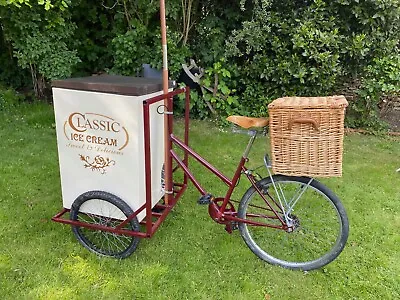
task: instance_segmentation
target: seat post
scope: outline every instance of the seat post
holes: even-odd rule
[[[250,138],[246,148],[243,154],[244,159],[245,158],[248,158],[249,153],[253,144],[255,140],[257,135],[257,131],[255,130],[249,130],[248,133],[250,136]]]

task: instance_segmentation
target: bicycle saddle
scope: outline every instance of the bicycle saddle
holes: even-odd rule
[[[261,128],[267,126],[269,122],[268,118],[257,118],[241,116],[229,116],[226,120],[246,129],[253,127],[257,127]]]

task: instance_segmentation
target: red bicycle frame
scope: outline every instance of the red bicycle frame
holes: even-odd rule
[[[240,160],[233,177],[231,180],[210,163],[189,147],[189,95],[189,88],[185,88],[186,95],[185,112],[185,122],[184,141],[182,141],[173,134],[173,130],[169,133],[171,143],[184,151],[184,159],[181,160],[171,145],[169,146],[171,156],[177,164],[177,167],[181,168],[185,175],[185,184],[187,184],[187,177],[193,183],[196,188],[203,196],[207,195],[207,191],[202,187],[190,170],[188,166],[188,154],[192,157],[216,176],[229,187],[223,199],[222,204],[217,205],[216,201],[211,201],[209,205],[209,212],[212,219],[216,222],[229,225],[233,222],[241,222],[256,226],[260,226],[276,228],[285,230],[288,228],[285,222],[280,215],[269,202],[257,186],[256,181],[253,175],[244,165],[248,160],[248,155],[255,139],[257,134],[257,131],[249,131],[251,137],[246,149]],[[274,217],[269,216],[264,218],[270,218],[279,219],[281,226],[263,223],[245,219],[238,218],[236,212],[226,209],[232,194],[242,174],[245,174],[249,181],[255,188],[269,208],[268,210],[273,212]],[[172,113],[167,116],[170,120],[170,128],[172,128]],[[173,101],[170,97],[168,101]],[[173,107],[171,102],[169,107]],[[228,232],[232,231],[227,228]]]

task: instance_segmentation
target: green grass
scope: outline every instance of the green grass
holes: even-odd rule
[[[394,172],[400,165],[400,140],[362,135],[350,135],[345,137],[344,177],[322,180],[342,198],[348,214],[350,223],[350,234],[347,246],[338,259],[320,270],[309,272],[291,271],[262,262],[246,246],[237,231],[230,235],[208,217],[207,208],[196,204],[199,193],[191,186],[152,239],[142,240],[136,252],[126,260],[120,260],[98,257],[84,249],[74,238],[69,227],[49,220],[62,207],[53,113],[50,106],[36,104],[23,107],[19,113],[0,113],[0,286],[0,299],[396,299],[400,298],[400,175]],[[191,145],[230,177],[246,143],[246,137],[221,130],[210,123],[194,121],[191,126]],[[193,163],[193,171],[207,189],[215,195],[223,195],[226,188],[204,169]],[[253,149],[251,165],[256,166],[266,148],[266,141],[260,138]],[[248,184],[243,180],[234,198],[239,199]],[[177,122],[177,129],[181,131],[181,122]]]

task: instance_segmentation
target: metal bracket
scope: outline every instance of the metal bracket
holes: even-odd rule
[[[186,64],[182,64],[182,67],[184,71],[190,79],[194,82],[199,84],[200,82],[201,77],[205,74],[204,69],[198,67],[193,59],[190,60],[190,64],[188,67]],[[199,71],[199,73],[197,73],[193,74],[190,70],[193,68],[197,68]]]
[[[254,129],[245,130],[238,126],[239,125],[234,124],[232,127],[232,131],[233,133],[249,135],[249,136],[253,136],[257,135],[258,131]]]
[[[268,155],[269,154],[265,154],[264,159],[264,164],[267,169],[270,168],[272,168],[272,164],[270,159]]]
[[[243,172],[245,175],[252,175],[253,172],[254,171],[249,169]]]
[[[162,114],[173,115],[173,112],[171,111],[165,110],[167,109],[166,105],[162,104],[163,105],[159,105],[157,108],[157,112],[158,114]],[[160,111],[160,108],[163,107],[163,111]]]

